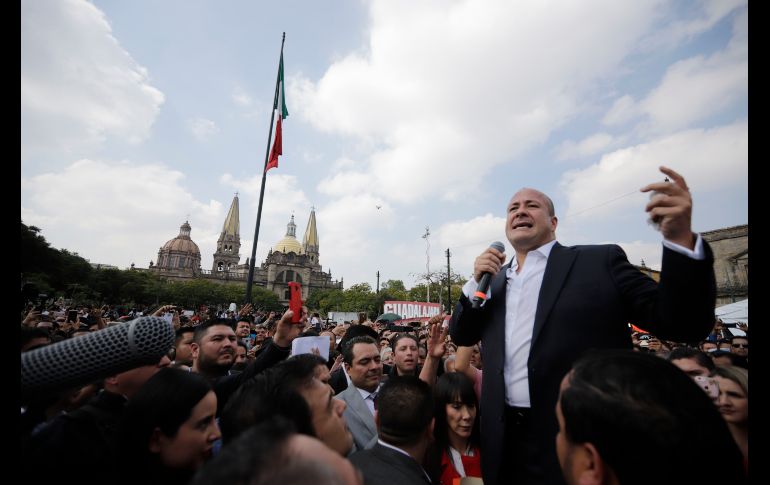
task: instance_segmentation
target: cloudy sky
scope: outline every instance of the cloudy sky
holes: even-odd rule
[[[644,184],[663,179],[657,166],[668,165],[684,175],[694,197],[693,229],[703,231],[748,223],[748,113],[747,1],[734,0],[673,1],[341,0],[330,2],[295,0],[277,2],[182,0],[21,0],[21,219],[38,227],[53,246],[74,251],[93,262],[145,268],[188,217],[206,269],[211,269],[215,244],[234,194],[240,193],[242,263],[251,252],[282,32],[287,32],[284,53],[289,116],[284,122],[281,165],[268,173],[257,259],[262,262],[269,248],[284,236],[290,215],[295,214],[300,240],[312,205],[317,209],[321,265],[350,284],[400,278],[410,288],[429,261],[432,272],[445,268],[444,250],[451,248],[453,270],[469,276],[475,256],[495,240],[505,241],[504,218],[507,201],[519,187],[536,187],[553,197],[560,220],[556,235],[562,244],[619,243],[634,263],[660,268],[660,235],[646,222]]]

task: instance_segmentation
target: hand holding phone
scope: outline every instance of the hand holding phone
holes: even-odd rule
[[[292,323],[300,323],[302,316],[302,298],[301,285],[296,282],[289,282],[288,284],[290,291],[290,297],[289,308],[293,313],[292,319]]]

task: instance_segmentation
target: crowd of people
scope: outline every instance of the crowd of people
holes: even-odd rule
[[[174,347],[155,362],[59,392],[27,398],[22,404],[22,464],[36,480],[176,484],[457,484],[459,479],[477,477],[485,483],[742,483],[748,480],[748,327],[736,336],[714,318],[714,277],[709,245],[689,229],[690,200],[685,181],[672,170],[662,169],[674,182],[652,184],[642,189],[657,191],[647,208],[664,235],[663,274],[658,284],[634,268],[617,245],[564,247],[555,242],[556,217],[551,199],[535,189],[520,189],[509,202],[506,233],[516,252],[510,262],[494,247],[482,252],[452,316],[438,315],[410,329],[383,321],[327,322],[303,309],[299,324],[293,322],[293,312],[260,312],[247,304],[236,313],[190,313],[170,304],[151,312],[175,329]],[[130,322],[141,312],[123,315],[112,307],[31,307],[22,316],[21,355]],[[292,356],[292,342],[304,336],[328,337],[329,347]],[[478,288],[485,272],[493,276],[489,288]],[[705,466],[704,459],[719,456],[719,467]],[[656,472],[653,478],[639,471],[640,462]],[[475,295],[484,300],[480,306],[471,303]]]

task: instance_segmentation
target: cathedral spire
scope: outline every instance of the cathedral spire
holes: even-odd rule
[[[218,239],[212,269],[212,271],[229,271],[233,270],[238,266],[239,260],[240,241],[239,228],[239,203],[238,194],[236,193],[231,204],[229,211],[223,225],[222,231]]]
[[[227,216],[223,225],[222,234],[237,237],[239,237],[239,203],[238,194],[236,193],[232,202]]]
[[[318,252],[319,245],[316,220],[315,211],[314,207],[311,207],[311,211],[306,229],[303,240],[303,247],[306,253],[311,252]]]

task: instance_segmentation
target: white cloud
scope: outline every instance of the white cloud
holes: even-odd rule
[[[703,33],[712,29],[717,23],[737,9],[747,5],[747,0],[700,0],[694,3],[694,8],[690,9],[688,4],[683,7],[689,9],[684,19],[678,19],[672,22],[659,32],[644,41],[648,49],[659,49],[665,46],[674,45],[684,41],[688,41]],[[678,3],[671,4],[676,7]],[[684,2],[678,6],[682,7]]]
[[[252,97],[240,87],[236,87],[233,92],[232,97],[233,101],[239,106],[244,107],[249,107],[252,105],[253,101]]]
[[[590,136],[577,143],[570,141],[562,143],[557,149],[557,159],[564,160],[583,157],[596,154],[602,151],[608,147],[613,143],[613,136],[602,132]]]
[[[505,218],[494,216],[490,213],[469,220],[451,221],[440,226],[436,232],[439,247],[450,248],[453,271],[468,277],[472,274],[474,261],[477,256],[487,248],[494,241],[501,241],[506,248],[506,254],[508,261],[513,254],[512,247],[505,237]]]
[[[622,217],[629,213],[638,214],[640,221],[644,217],[642,211],[649,195],[638,192],[643,186],[662,179],[663,175],[657,170],[660,165],[668,166],[683,175],[695,198],[715,191],[746,187],[748,175],[748,121],[740,121],[730,125],[709,130],[688,130],[604,155],[599,162],[584,169],[571,171],[564,174],[560,183],[567,200],[566,216],[561,217],[562,223],[575,227],[610,217]],[[625,194],[631,194],[612,203],[596,207],[597,203],[607,201]]]
[[[187,127],[198,141],[206,141],[213,135],[219,132],[219,129],[213,121],[199,117],[198,117],[187,120]]]
[[[641,116],[645,117],[640,126],[640,131],[648,133],[668,133],[681,129],[691,127],[713,115],[718,114],[726,108],[732,107],[748,94],[748,62],[747,13],[745,9],[733,21],[733,37],[725,48],[709,56],[699,55],[678,61],[669,66],[658,86],[649,92],[645,98],[636,103],[630,95],[625,95],[616,100],[611,108],[602,120],[605,125],[619,125]]]
[[[82,159],[57,172],[45,173],[21,180],[23,197],[21,214],[23,222],[41,227],[46,238],[54,247],[69,249],[94,262],[112,264],[126,269],[133,261],[138,267],[146,267],[150,260],[156,261],[159,247],[179,234],[179,226],[188,218],[192,227],[191,236],[210,265],[211,256],[226,210],[221,203],[212,200],[207,203],[198,200],[183,186],[184,174],[160,165],[139,165],[126,162],[110,162]]]
[[[332,65],[316,83],[297,75],[289,77],[289,94],[299,108],[299,115],[319,130],[364,139],[376,138],[381,144],[367,156],[365,172],[354,170],[354,177],[369,180],[391,199],[407,203],[437,194],[449,199],[458,199],[473,190],[465,173],[472,164],[479,180],[494,167],[510,161],[548,138],[550,132],[575,116],[585,96],[599,79],[612,75],[621,61],[654,20],[657,1],[623,3],[601,0],[563,5],[556,9],[538,2],[509,2],[500,0],[481,3],[472,1],[415,3],[403,1],[374,1],[370,8],[371,25],[368,51],[350,54]],[[337,174],[330,180],[348,180],[345,174]],[[589,25],[592,29],[575,29],[574,25]]]
[[[717,53],[710,57],[697,56],[676,63],[669,67],[660,85],[640,103],[640,108],[648,115],[652,131],[667,132],[691,126],[695,123],[732,105],[738,99],[748,94],[748,60],[746,51],[742,52],[731,49]]]
[[[337,268],[336,277],[340,276],[339,268],[345,268],[344,276],[350,286],[351,282],[371,281],[377,270],[386,268],[378,267],[378,261],[388,261],[401,268],[404,267],[393,258],[388,242],[377,235],[386,234],[398,224],[395,212],[382,198],[372,194],[357,190],[343,194],[337,199],[317,209],[317,219],[320,243],[320,262],[325,267]]]
[[[613,105],[602,120],[602,123],[606,125],[616,125],[625,123],[635,118],[639,115],[639,109],[632,97],[628,95],[624,95],[616,100]]]
[[[146,139],[164,101],[164,95],[150,84],[147,70],[136,62],[120,45],[113,35],[105,14],[91,3],[80,0],[54,0],[50,1],[25,1],[21,3],[21,123],[22,146],[25,154],[73,152],[96,147],[110,136],[134,144]]]

